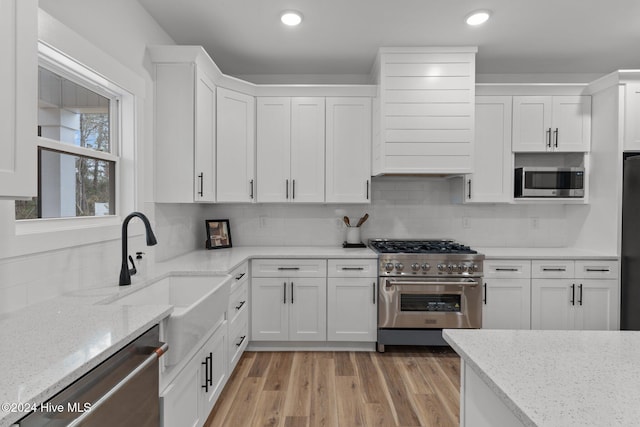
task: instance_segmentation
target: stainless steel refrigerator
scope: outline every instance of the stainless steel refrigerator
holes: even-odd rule
[[[621,263],[621,313],[620,326],[622,330],[640,330],[640,152],[623,152],[623,159],[622,231]]]

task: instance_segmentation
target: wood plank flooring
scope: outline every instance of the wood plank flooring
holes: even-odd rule
[[[443,427],[459,425],[460,360],[454,351],[446,347],[388,347],[386,353],[352,352],[245,352],[206,422],[205,427],[237,426],[326,427],[351,427],[358,426],[403,427],[416,426]]]

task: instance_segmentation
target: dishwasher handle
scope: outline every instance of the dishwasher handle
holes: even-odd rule
[[[77,418],[66,427],[74,427],[80,425],[91,415],[93,411],[101,406],[110,399],[121,389],[137,375],[162,356],[168,349],[168,344],[164,343],[162,346],[156,349],[139,365],[117,384],[94,403],[91,406],[91,411],[84,412],[81,416]]]

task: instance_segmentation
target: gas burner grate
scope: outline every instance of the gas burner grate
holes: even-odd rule
[[[403,240],[372,240],[369,245],[379,253],[414,253],[418,254],[425,253],[454,254],[477,254],[477,251],[473,250],[468,246],[462,244],[451,240],[433,240],[415,241],[411,240],[407,241]]]

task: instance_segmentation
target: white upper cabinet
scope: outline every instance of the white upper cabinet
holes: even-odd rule
[[[38,31],[37,26],[38,2],[34,0],[0,0],[0,53],[2,57],[0,64],[0,114],[3,123],[0,127],[0,199],[12,199],[33,197],[37,195],[37,156],[36,151],[37,141],[37,43]]]
[[[216,104],[214,83],[195,61],[187,62],[157,62],[155,66],[155,201],[162,203],[215,202],[215,110]]]
[[[292,202],[324,202],[325,182],[325,99],[316,97],[301,97],[291,99],[291,180],[292,184],[291,191]]]
[[[223,88],[218,88],[217,97],[217,202],[254,202],[256,193],[255,166],[255,97]]]
[[[262,97],[257,100],[257,202],[324,202],[325,164],[325,98],[311,97],[290,98],[286,97]]]
[[[547,151],[564,152],[589,152],[590,144],[591,118],[591,96],[514,96],[513,101],[513,152],[543,152]]]
[[[625,125],[624,146],[624,150],[632,150],[636,151],[640,150],[640,84],[627,84],[625,91],[625,104],[624,121]]]
[[[473,145],[475,82],[475,59],[476,47],[431,47],[427,48],[381,48],[374,73],[379,86],[379,112],[373,120],[379,122],[379,132],[374,132],[373,153],[373,174],[398,173],[402,174],[427,173],[472,173],[474,149]]]
[[[370,203],[371,156],[371,98],[341,97],[339,98],[326,98],[326,202],[356,203]]]
[[[473,174],[467,176],[464,200],[468,203],[478,202],[487,203],[509,202],[512,198],[512,186],[513,162],[511,144],[512,96],[476,96],[475,142]]]

